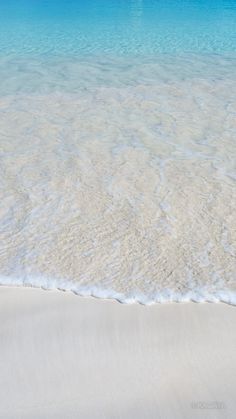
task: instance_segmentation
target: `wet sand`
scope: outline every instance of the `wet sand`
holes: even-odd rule
[[[174,419],[193,418],[221,418],[234,419],[236,410],[235,392],[236,384],[236,307],[224,304],[193,303],[171,304],[157,304],[149,307],[136,304],[126,305],[112,301],[89,298],[81,298],[70,293],[26,288],[10,288],[0,287],[1,342],[0,347],[0,419],[16,419],[115,418],[156,418]]]

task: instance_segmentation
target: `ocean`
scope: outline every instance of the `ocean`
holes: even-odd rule
[[[221,301],[236,304],[236,20],[236,1],[222,0],[86,0],[0,0],[0,285],[31,286],[72,291],[81,295],[116,299],[121,302],[146,304],[175,301]]]

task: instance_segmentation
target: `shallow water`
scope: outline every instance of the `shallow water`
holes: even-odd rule
[[[0,2],[0,48],[0,203],[0,283],[10,285],[21,284],[66,289],[82,294],[116,298],[120,301],[150,303],[157,301],[183,300],[236,302],[236,240],[235,217],[236,195],[235,187],[236,84],[236,46],[235,42],[236,2],[183,2],[128,1],[119,3],[102,1],[76,2],[33,2],[21,1]]]
[[[36,54],[76,55],[87,54],[142,54],[196,52],[220,53],[235,51],[236,35],[235,23],[236,19],[236,4],[235,0],[111,0],[1,0],[0,5],[0,51],[5,54],[29,55]]]

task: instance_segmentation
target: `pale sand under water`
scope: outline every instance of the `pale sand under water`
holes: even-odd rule
[[[32,289],[17,289],[0,287],[0,419],[96,419],[132,419],[190,419],[234,419],[236,410],[235,390],[236,386],[236,312],[235,307],[223,304],[196,304],[192,303],[155,305],[150,307],[138,305],[124,305],[109,301],[81,298],[70,293],[50,292]]]
[[[128,66],[127,61],[114,65],[113,71],[120,75],[115,82],[111,64],[94,65],[69,63],[65,69],[60,61],[53,77],[52,69],[42,80],[47,80],[47,92],[40,93],[31,80],[36,81],[36,64],[28,64],[29,82],[20,86],[20,74],[28,74],[24,66],[2,65],[1,70],[9,68],[9,80],[16,80],[20,90],[8,95],[3,92],[0,97],[1,174],[0,243],[0,284],[27,284],[52,288],[69,289],[81,294],[115,298],[127,302],[138,301],[145,303],[176,300],[221,301],[236,303],[235,261],[236,249],[235,209],[236,205],[236,158],[236,74],[233,78],[232,61],[206,63],[196,60],[192,62],[193,75],[190,70],[191,60],[182,62],[188,68],[189,75],[182,69],[182,78],[173,75],[174,68],[181,71],[181,58],[175,63],[164,66],[160,75],[160,62],[148,63],[142,67]],[[76,93],[69,92],[76,80],[80,80],[82,85],[74,86]],[[92,84],[93,77],[101,83],[100,87]],[[24,86],[35,90],[26,93]],[[84,74],[81,80],[76,78],[76,74]]]

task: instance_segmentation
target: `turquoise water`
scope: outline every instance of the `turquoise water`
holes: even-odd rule
[[[228,0],[115,0],[7,0],[0,0],[0,53],[20,55],[31,54],[37,55],[44,54],[66,55],[91,54],[142,54],[195,52],[209,53],[236,52],[236,1]]]
[[[223,301],[236,304],[236,232],[235,227],[236,187],[236,1],[190,0],[76,0],[0,0],[0,285],[27,285],[68,290],[84,295],[112,298],[125,302],[139,301],[145,304],[167,301]]]

